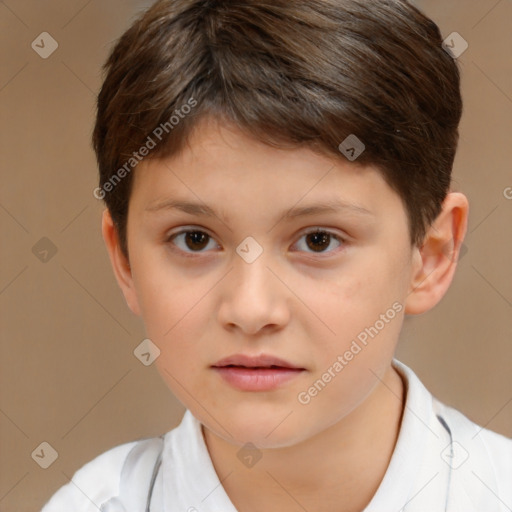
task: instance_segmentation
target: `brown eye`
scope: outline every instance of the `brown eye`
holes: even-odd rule
[[[328,250],[327,250],[332,243],[333,238],[338,242],[338,246],[341,245],[344,240],[339,236],[335,234],[325,230],[316,230],[304,234],[300,239],[304,238],[306,242],[305,245],[307,248],[306,252],[320,253],[333,252]]]
[[[187,254],[206,252],[204,250],[213,239],[208,234],[203,231],[197,230],[183,230],[168,237],[167,242],[177,246],[179,250]]]
[[[186,233],[185,239],[185,243],[188,248],[195,250],[200,250],[204,248],[207,244],[209,237],[206,233],[199,231],[190,231]]]
[[[331,235],[325,232],[317,232],[306,235],[307,245],[311,249],[316,252],[320,252],[329,246],[330,239]]]

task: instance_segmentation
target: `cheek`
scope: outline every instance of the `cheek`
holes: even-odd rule
[[[383,376],[393,357],[403,320],[403,312],[400,275],[403,270],[397,269],[400,265],[395,262],[396,254],[385,257],[362,258],[317,289],[317,293],[308,295],[313,301],[316,296],[315,309],[323,322],[310,323],[310,339],[315,341],[316,363],[310,384],[322,390],[311,403],[313,409],[332,408],[334,416],[347,414],[361,403]]]
[[[207,285],[203,279],[190,277],[169,261],[163,251],[153,249],[134,254],[133,261],[133,277],[143,321],[148,335],[152,336],[161,341],[174,336],[174,332],[184,321],[208,290]]]
[[[189,286],[185,287],[175,286],[171,288],[160,286],[160,290],[150,294],[150,299],[147,303],[144,320],[147,336],[156,344],[160,351],[160,356],[156,359],[155,364],[161,376],[175,396],[186,406],[190,406],[190,392],[197,401],[203,402],[208,398],[203,394],[208,388],[205,380],[205,370],[212,358],[201,342],[204,332],[207,332],[206,317],[201,300],[201,293],[194,293]]]
[[[313,320],[307,324],[313,331],[309,333],[313,339],[317,338],[321,329],[323,333],[321,337],[329,349],[336,351],[342,350],[356,337],[367,328],[378,322],[378,327],[382,327],[379,319],[398,301],[402,300],[400,277],[397,272],[396,265],[391,263],[390,259],[378,258],[373,259],[367,258],[360,258],[320,283],[304,283],[300,292],[303,296],[308,298],[306,303],[315,315],[308,314]],[[385,330],[390,330],[390,322],[386,324]],[[391,310],[388,316],[394,316],[395,310]]]
[[[160,349],[160,355],[155,362],[162,375],[174,391],[179,395],[179,385],[176,381],[190,380],[193,376],[200,373],[201,365],[209,356],[199,344],[204,333],[208,332],[206,323],[210,317],[204,310],[208,303],[206,298],[213,285],[210,279],[192,278],[175,267],[142,254],[137,263],[145,262],[143,265],[134,266],[138,271],[133,274],[141,311],[147,337]],[[176,380],[169,376],[170,373]]]

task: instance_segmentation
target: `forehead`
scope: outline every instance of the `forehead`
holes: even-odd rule
[[[336,157],[314,151],[308,147],[277,148],[264,143],[246,134],[234,125],[206,118],[197,125],[181,152],[167,158],[145,160],[136,168],[131,200],[145,211],[156,211],[172,204],[181,203],[186,208],[208,215],[220,210],[228,212],[231,205],[263,214],[262,209],[280,211],[292,215],[324,206],[324,210],[337,208],[347,214],[371,214],[378,215],[379,211],[401,200],[387,184],[378,169],[348,161],[343,155]]]

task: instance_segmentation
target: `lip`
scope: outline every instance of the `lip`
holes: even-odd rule
[[[212,367],[224,367],[230,365],[237,366],[241,366],[249,368],[254,368],[258,367],[263,368],[269,368],[273,366],[291,369],[304,369],[293,364],[283,359],[267,354],[263,354],[252,356],[245,354],[235,354],[222,359],[216,362]]]
[[[278,357],[265,354],[254,356],[249,356],[245,354],[236,354],[217,361],[212,367],[226,382],[237,389],[244,391],[270,391],[278,388],[299,375],[306,370]]]

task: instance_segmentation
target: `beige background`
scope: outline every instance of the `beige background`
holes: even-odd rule
[[[8,0],[0,3],[1,62],[0,95],[2,186],[0,192],[1,255],[0,300],[2,333],[0,415],[0,511],[36,511],[84,463],[117,444],[167,431],[179,424],[184,408],[170,393],[153,367],[144,367],[132,352],[145,336],[141,322],[129,312],[115,283],[100,233],[101,204],[92,195],[98,174],[89,141],[94,119],[94,96],[100,85],[100,69],[112,41],[120,35],[138,11],[152,2],[109,0]],[[461,259],[453,285],[440,304],[427,314],[406,319],[397,357],[412,367],[430,390],[444,402],[456,407],[477,423],[512,437],[512,278],[512,239],[511,234],[512,202],[503,192],[512,185],[511,158],[512,110],[512,0],[427,0],[415,2],[440,25],[444,37],[456,30],[469,42],[469,49],[460,57],[465,105],[460,149],[455,166],[456,189],[468,195],[471,208],[465,255]],[[50,33],[60,46],[48,59],[42,59],[30,45],[43,30]],[[30,455],[44,441],[57,449],[58,459],[47,469],[40,468]],[[58,251],[44,263],[31,251],[42,237],[50,239]]]

